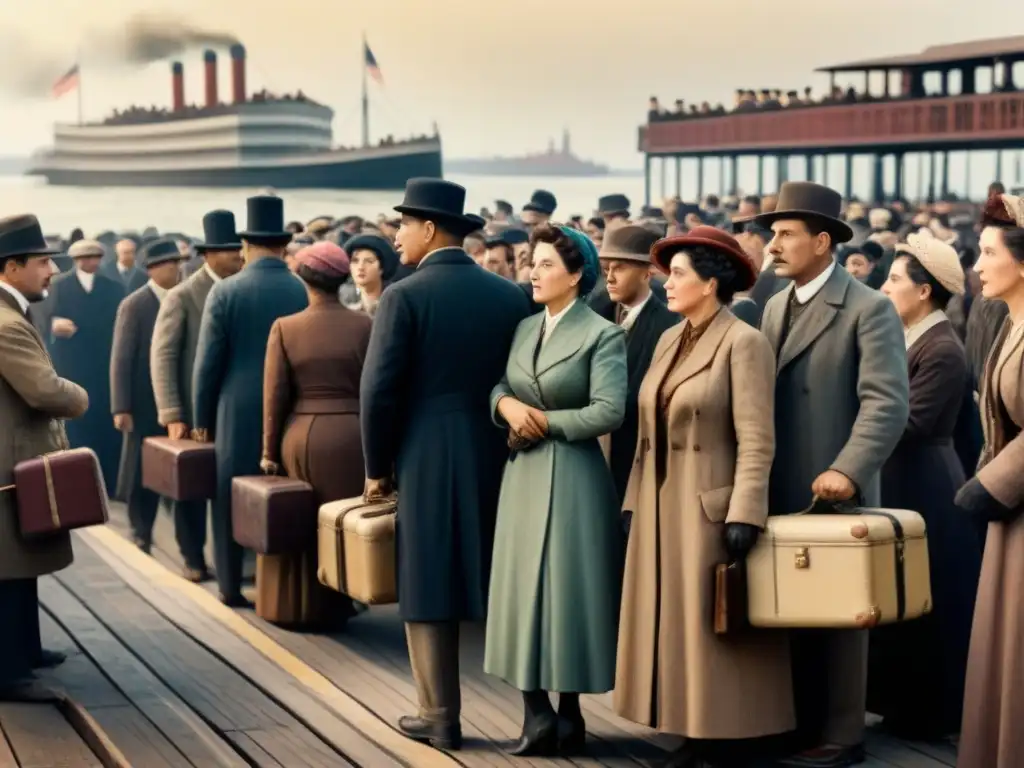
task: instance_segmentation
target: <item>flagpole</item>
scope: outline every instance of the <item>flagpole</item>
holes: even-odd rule
[[[369,146],[369,117],[368,94],[368,73],[367,52],[368,48],[365,31],[362,36],[363,46],[363,51],[361,52],[362,86],[362,146],[365,148]]]

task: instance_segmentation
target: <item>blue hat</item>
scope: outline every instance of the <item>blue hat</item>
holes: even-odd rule
[[[600,272],[600,263],[598,251],[594,243],[587,235],[580,231],[566,226],[559,226],[560,230],[570,238],[581,253],[584,260],[581,277],[579,284],[579,295],[583,297],[589,295],[597,284]]]
[[[170,239],[162,238],[152,240],[144,246],[142,254],[142,266],[147,269],[171,261],[181,261],[183,257],[178,248],[177,241]]]

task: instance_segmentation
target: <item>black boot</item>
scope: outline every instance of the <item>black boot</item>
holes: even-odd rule
[[[508,750],[509,754],[516,756],[533,756],[550,757],[556,755],[558,744],[559,719],[552,706],[547,691],[523,691],[525,715],[522,736]]]
[[[581,711],[579,693],[559,693],[558,717],[559,721],[558,744],[558,752],[564,756],[573,756],[582,754],[585,750],[586,736],[586,730],[585,721]]]

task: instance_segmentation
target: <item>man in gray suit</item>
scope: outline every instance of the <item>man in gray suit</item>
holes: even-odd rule
[[[814,496],[826,503],[851,502],[873,507],[880,505],[879,472],[903,433],[909,413],[908,375],[902,324],[889,299],[855,280],[833,260],[833,248],[853,236],[849,226],[839,219],[841,196],[829,188],[808,182],[790,182],[782,185],[776,211],[756,218],[774,232],[768,249],[774,258],[777,276],[793,282],[769,300],[760,326],[777,354],[777,377],[774,395],[777,451],[770,478],[769,507],[771,514],[792,514],[808,508]],[[863,761],[868,636],[866,631],[801,630],[792,632],[794,683],[800,748],[816,747],[786,760],[782,764],[807,768],[835,768]]]
[[[183,439],[189,436],[192,425],[192,379],[202,313],[209,293],[215,283],[238,272],[242,268],[241,243],[237,235],[234,215],[230,211],[216,210],[206,214],[203,221],[205,242],[194,246],[206,263],[186,280],[169,292],[161,306],[153,336],[150,361],[159,423],[172,439]],[[196,583],[207,580],[209,576],[204,554],[207,529],[207,503],[199,502],[174,502],[174,516],[177,541],[185,563],[184,578]]]

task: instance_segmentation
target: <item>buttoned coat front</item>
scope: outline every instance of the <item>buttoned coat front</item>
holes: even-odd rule
[[[507,395],[547,413],[550,437],[526,452],[513,453],[506,465],[501,486],[489,596],[484,670],[523,690],[536,690],[601,693],[611,690],[614,679],[622,555],[620,507],[611,471],[604,459],[597,438],[620,427],[625,414],[628,383],[625,332],[578,300],[554,328],[536,356],[545,313],[530,316],[519,325],[509,355],[506,373],[491,395],[491,409],[497,423],[507,434],[508,426],[495,412],[499,400]]]
[[[0,430],[0,487],[13,483],[13,470],[17,463],[69,447],[62,420],[79,418],[89,406],[88,394],[81,386],[58,376],[47,353],[42,339],[8,292],[0,290]],[[55,572],[69,566],[73,559],[70,534],[62,533],[27,542],[20,534],[14,493],[9,490],[0,492],[0,580],[27,579]]]
[[[794,726],[788,634],[781,632],[753,632],[721,637],[713,632],[714,566],[729,561],[724,546],[724,524],[736,522],[763,527],[768,513],[768,474],[775,451],[772,401],[764,391],[775,370],[771,347],[759,332],[722,308],[686,357],[673,366],[686,324],[668,329],[660,340],[639,393],[639,440],[624,507],[633,512],[625,569],[614,702],[616,711],[629,720],[697,739],[739,739],[785,732]],[[656,452],[661,393],[670,399],[664,422],[664,479],[659,487]]]
[[[207,269],[201,268],[181,284],[170,290],[161,304],[154,331],[150,355],[150,362],[159,422],[162,427],[177,422],[192,424],[192,380],[203,310],[214,281]]]

